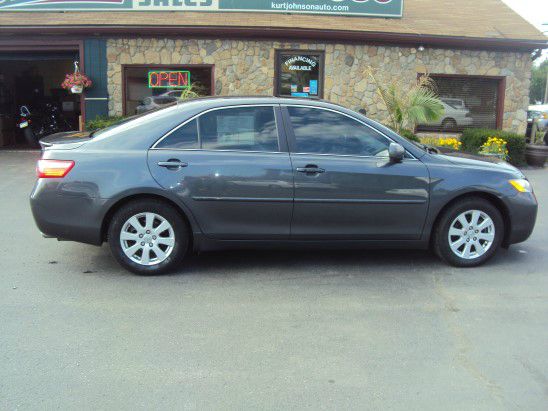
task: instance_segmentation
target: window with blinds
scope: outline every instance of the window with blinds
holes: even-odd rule
[[[438,95],[444,106],[445,112],[440,119],[426,124],[421,124],[417,126],[418,131],[451,132],[460,132],[465,128],[497,128],[497,112],[499,96],[499,85],[500,79],[461,76],[457,77],[438,75],[431,75],[436,85]]]

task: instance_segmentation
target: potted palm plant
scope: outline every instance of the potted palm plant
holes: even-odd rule
[[[545,142],[546,130],[540,131],[538,125],[538,119],[533,123],[532,128],[530,142],[526,146],[525,153],[525,157],[528,165],[536,167],[544,167],[546,160],[548,156],[548,147]]]
[[[388,114],[387,125],[400,135],[405,135],[405,130],[414,129],[416,124],[425,123],[437,120],[443,115],[445,110],[443,105],[436,92],[436,86],[431,77],[425,74],[419,77],[417,81],[410,84],[400,77],[393,77],[386,83],[379,81],[372,68],[368,68],[368,73],[375,86],[377,94],[386,107]]]

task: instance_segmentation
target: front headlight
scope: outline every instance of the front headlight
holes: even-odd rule
[[[528,180],[524,179],[513,179],[515,180],[510,180],[508,181],[517,191],[522,193],[527,192],[529,193],[532,192],[532,187]]]

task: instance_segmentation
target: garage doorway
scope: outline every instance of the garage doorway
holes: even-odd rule
[[[51,120],[51,116],[56,115],[55,120],[60,131],[78,130],[81,111],[80,95],[71,93],[61,88],[61,84],[66,74],[74,71],[74,62],[79,60],[77,51],[26,51],[22,52],[12,51],[0,52],[0,148],[31,148],[23,131],[18,128],[21,106],[27,106],[31,114],[31,126],[38,128],[41,124]]]

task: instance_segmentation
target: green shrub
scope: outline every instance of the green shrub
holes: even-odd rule
[[[411,131],[406,129],[403,129],[400,134],[403,138],[404,137],[409,140],[412,141],[420,143],[421,142],[420,138]]]
[[[461,138],[462,146],[462,150],[473,153],[479,152],[481,146],[486,142],[489,137],[499,137],[507,142],[508,156],[508,161],[514,165],[520,166],[525,164],[525,148],[526,144],[524,136],[514,133],[505,131],[488,129],[479,129],[471,128],[464,130]]]
[[[125,118],[124,116],[115,116],[109,117],[99,116],[94,119],[86,122],[85,129],[88,131],[93,131],[105,128],[110,126],[118,122],[119,122]]]

